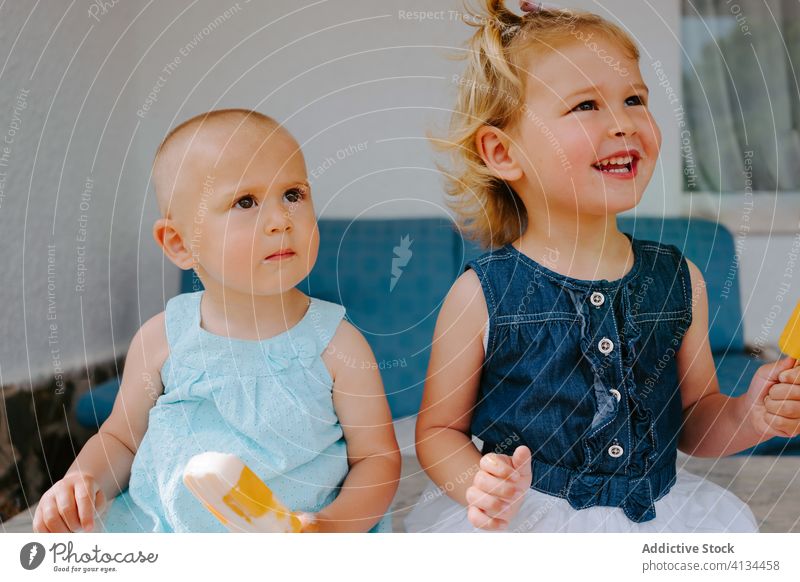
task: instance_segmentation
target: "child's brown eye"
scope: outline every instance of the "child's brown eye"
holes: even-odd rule
[[[256,201],[252,195],[247,195],[236,201],[235,205],[243,209],[247,209],[251,208],[256,205]]]
[[[305,193],[302,190],[294,188],[285,192],[284,196],[287,201],[291,203],[296,203],[301,201],[305,197]]]

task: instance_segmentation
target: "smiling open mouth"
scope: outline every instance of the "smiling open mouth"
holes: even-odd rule
[[[634,153],[620,156],[613,156],[602,160],[591,166],[602,173],[620,177],[630,177],[635,175],[637,166],[640,157]]]

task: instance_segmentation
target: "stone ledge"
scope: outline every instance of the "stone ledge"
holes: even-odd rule
[[[89,373],[84,369],[63,374],[58,385],[53,377],[27,384],[13,384],[0,387],[3,405],[0,409],[0,522],[4,522],[38,501],[43,493],[66,472],[80,449],[92,434],[76,422],[73,411],[75,403],[89,388],[117,374],[122,368],[122,359],[93,366]]]

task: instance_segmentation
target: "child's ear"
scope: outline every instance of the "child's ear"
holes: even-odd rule
[[[194,264],[192,253],[190,249],[186,247],[182,237],[173,220],[166,218],[160,218],[155,223],[153,229],[153,236],[165,254],[175,265],[184,270],[192,268]]]
[[[479,154],[488,168],[499,178],[508,182],[514,182],[521,179],[524,174],[521,166],[510,152],[511,148],[511,138],[499,128],[491,126],[484,126],[476,133],[476,146]]]

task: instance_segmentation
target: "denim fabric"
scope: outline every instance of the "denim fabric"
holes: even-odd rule
[[[619,280],[578,280],[554,272],[509,245],[483,255],[467,264],[480,278],[489,313],[489,338],[478,398],[470,431],[484,442],[483,453],[493,451],[511,454],[516,447],[525,444],[533,452],[533,489],[566,499],[575,510],[598,505],[621,507],[630,520],[641,523],[655,518],[654,501],[665,495],[675,481],[677,438],[683,420],[675,355],[692,320],[691,285],[688,264],[675,246],[636,239],[626,233],[633,246],[634,266]]]

